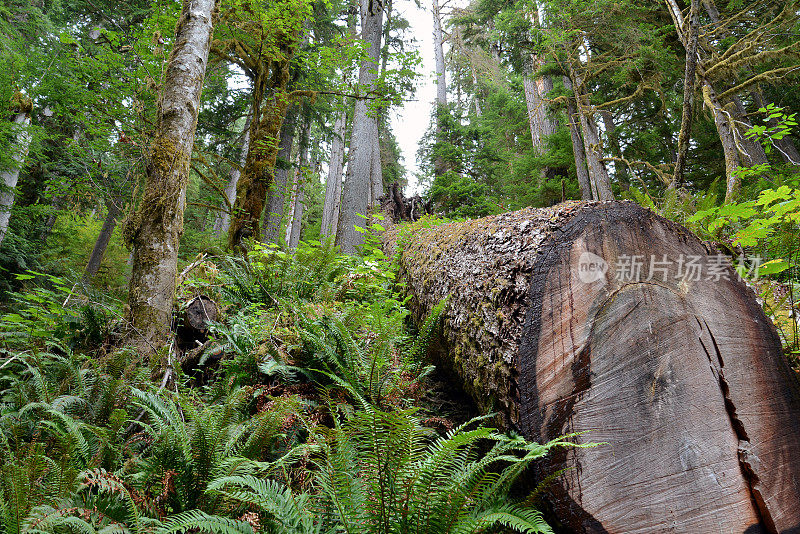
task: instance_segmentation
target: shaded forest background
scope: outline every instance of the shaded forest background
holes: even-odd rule
[[[550,532],[534,495],[527,499],[513,483],[532,462],[563,442],[540,445],[492,429],[495,420],[464,408],[426,357],[440,308],[421,324],[413,324],[394,264],[379,245],[386,222],[375,213],[391,185],[421,184],[422,226],[575,200],[630,199],[688,227],[723,250],[749,279],[779,331],[789,361],[797,361],[800,176],[796,113],[800,110],[800,2],[767,0],[633,2],[628,0],[471,0],[457,5],[431,0],[438,98],[417,155],[421,172],[408,176],[389,118],[392,109],[413,98],[422,65],[399,0],[226,0],[206,3],[211,26],[202,74],[187,76],[203,93],[183,108],[189,122],[182,148],[164,141],[167,121],[179,114],[166,105],[179,46],[175,36],[202,2],[73,0],[4,1],[0,13],[0,252],[0,534],[27,532],[274,532],[478,532],[499,526],[524,532]],[[202,295],[216,304],[211,325],[188,327],[188,313]],[[169,264],[159,287],[140,284],[161,264]],[[153,294],[165,301],[158,314],[147,307]]]

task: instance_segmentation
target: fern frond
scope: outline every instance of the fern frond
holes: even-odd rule
[[[192,510],[171,516],[162,523],[162,525],[155,529],[154,534],[175,534],[187,532],[196,529],[203,533],[212,534],[253,534],[253,529],[249,523],[215,515],[210,515],[198,510]]]

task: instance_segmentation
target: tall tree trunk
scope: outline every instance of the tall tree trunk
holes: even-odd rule
[[[348,105],[343,99],[339,103],[341,107],[337,115],[331,145],[331,157],[329,163],[328,176],[326,180],[326,188],[321,227],[321,235],[335,239],[337,232],[342,195],[342,185],[344,169],[345,146],[345,139],[347,128]],[[357,0],[349,0],[347,21],[348,27],[348,37],[355,37],[359,9]],[[388,53],[383,56],[384,62],[388,57]]]
[[[733,202],[738,196],[741,185],[737,170],[741,166],[740,154],[737,145],[734,131],[730,123],[729,115],[718,100],[715,90],[709,81],[703,78],[703,96],[706,103],[713,113],[714,121],[724,151],[726,174],[726,191],[725,202]]]
[[[528,75],[523,76],[523,84],[528,114],[529,124],[532,136],[533,147],[536,152],[540,154],[544,153],[546,137],[554,134],[557,128],[557,122],[548,114],[547,104],[543,96],[552,89],[552,81],[548,76],[534,80]]]
[[[447,92],[446,69],[445,58],[443,49],[444,35],[441,14],[439,4],[439,0],[432,0],[433,13],[435,65],[437,80],[437,89],[436,104],[439,106],[447,106]]]
[[[685,43],[686,54],[684,80],[684,88],[681,123],[678,139],[677,159],[675,165],[673,177],[669,187],[673,189],[682,185],[689,144],[694,107],[695,82],[697,61],[699,28],[700,24],[699,17],[699,0],[691,0],[690,6],[688,36],[681,40]]]
[[[269,190],[269,198],[265,212],[262,238],[264,242],[278,244],[281,239],[281,230],[289,212],[287,210],[287,199],[291,199],[291,194],[287,197],[287,188],[290,188],[289,177],[291,166],[293,145],[299,112],[299,105],[293,105],[287,112],[280,134],[279,149],[276,161],[275,179]]]
[[[543,76],[536,79],[532,77],[541,65],[541,59],[531,55],[525,63],[523,78],[523,85],[528,115],[528,120],[532,138],[532,144],[534,152],[541,156],[545,151],[545,139],[556,132],[558,124],[549,111],[545,97],[553,88],[553,82],[551,76]]]
[[[378,204],[378,198],[383,195],[382,158],[380,138],[379,117],[376,116],[372,122],[372,135],[375,140],[372,144],[372,155],[370,171],[370,207],[374,206]]]
[[[443,48],[444,37],[440,10],[439,5],[439,0],[432,0],[433,27],[434,26],[433,40],[435,56],[435,64],[437,80],[437,93],[435,102],[436,108],[436,138],[439,142],[443,140],[442,114],[446,113],[447,105],[447,92],[446,69],[445,58]],[[441,155],[437,155],[434,162],[434,176],[441,176],[448,170],[445,162]]]
[[[107,214],[105,218],[99,234],[89,258],[83,277],[85,281],[91,280],[97,273],[102,263],[103,257],[111,238],[121,212],[121,210],[117,203],[120,200],[113,198],[107,202]]]
[[[158,125],[150,150],[144,195],[133,224],[133,261],[129,292],[130,322],[132,327],[131,340],[146,352],[155,351],[169,338],[177,273],[178,250],[183,228],[183,218],[190,160],[194,141],[201,94],[208,59],[217,0],[185,0],[176,28],[175,43],[169,59],[159,100]]]
[[[303,115],[300,131],[298,154],[298,163],[295,175],[295,194],[294,207],[289,235],[287,238],[287,243],[291,249],[295,249],[299,244],[302,227],[302,217],[304,209],[305,191],[305,185],[308,173],[309,155],[309,136],[311,123],[311,119],[307,110]]]
[[[235,202],[237,185],[243,169],[246,163],[249,147],[250,137],[249,132],[252,119],[252,112],[250,112],[247,117],[243,130],[239,151],[238,166],[234,166],[229,173],[229,180],[224,190],[225,198],[222,202],[220,211],[217,213],[213,227],[213,234],[218,237],[227,234],[230,224],[230,217],[232,208]]]
[[[730,113],[726,110],[717,97],[717,94],[711,82],[705,73],[705,69],[702,61],[698,60],[696,67],[698,78],[701,82],[704,102],[712,112],[715,124],[724,152],[726,171],[726,202],[733,201],[738,195],[740,187],[740,180],[736,172],[741,163],[739,149],[737,145],[735,131],[731,124],[732,120]],[[686,49],[689,45],[687,39],[682,30],[685,25],[683,14],[675,0],[666,0],[677,34]]]
[[[289,80],[289,58],[272,64],[272,71],[269,84],[270,94],[266,97],[266,85],[261,91],[257,90],[261,83],[254,83],[254,119],[250,131],[250,147],[244,169],[238,183],[232,219],[228,235],[230,248],[240,247],[245,239],[261,235],[260,221],[270,190],[274,182],[279,146],[279,137],[286,113],[291,103],[291,97],[286,91]],[[258,105],[262,98],[266,101],[262,108]]]
[[[585,154],[588,166],[593,198],[599,200],[614,200],[609,176],[603,160],[602,146],[591,105],[586,94],[581,77],[571,68],[570,76],[576,103],[584,141]]]
[[[19,96],[20,108],[15,114],[13,121],[16,132],[12,156],[13,164],[7,169],[0,171],[0,182],[3,186],[0,190],[0,243],[1,245],[8,228],[15,195],[15,188],[29,148],[32,136],[29,131],[31,105],[30,101]]]
[[[281,222],[286,224],[283,229],[285,238],[285,244],[290,247],[292,236],[292,227],[294,219],[294,214],[298,190],[298,184],[297,179],[298,167],[295,161],[288,177],[288,184],[290,184],[288,191],[289,195],[289,199],[286,211],[285,221]]]
[[[333,137],[331,143],[331,155],[326,183],[326,190],[322,217],[321,232],[324,237],[335,236],[336,232],[337,220],[334,216],[338,209],[341,200],[342,176],[344,165],[345,136],[346,126],[346,113],[343,109],[338,112],[334,128]]]
[[[305,181],[306,177],[303,168],[298,168],[295,174],[296,185],[294,206],[288,241],[288,245],[290,249],[294,249],[298,246],[300,239],[302,227],[302,216],[304,211],[305,191]]]
[[[568,96],[567,101],[567,116],[573,150],[577,176],[581,193],[582,200],[593,200],[591,183],[587,166],[583,140],[580,131],[580,124],[574,99],[574,97]],[[563,81],[564,85],[568,92],[572,92],[572,83],[568,76],[564,76]]]
[[[339,221],[337,229],[336,242],[345,253],[353,254],[363,242],[363,235],[355,230],[355,226],[360,225],[359,213],[366,216],[374,187],[373,173],[375,156],[373,147],[378,143],[376,118],[369,116],[366,100],[358,100],[356,104],[350,146],[348,170],[343,190]],[[376,79],[381,47],[383,8],[383,0],[361,0],[360,10],[362,25],[362,39],[369,43],[367,58],[362,61],[359,74],[359,83],[363,90],[371,87]]]
[[[482,108],[480,103],[479,86],[477,72],[474,66],[475,65],[471,65],[471,71],[473,83],[474,91],[474,100],[475,114],[478,119],[482,116]]]

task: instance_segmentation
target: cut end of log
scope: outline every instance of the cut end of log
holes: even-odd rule
[[[401,273],[410,288],[414,312],[421,317],[446,295],[451,297],[442,319],[447,351],[441,356],[483,408],[501,410],[507,423],[531,439],[543,442],[571,432],[583,433],[576,440],[606,443],[592,448],[561,449],[542,466],[542,476],[567,468],[553,484],[549,502],[560,523],[573,532],[800,532],[800,384],[784,358],[775,329],[756,302],[754,294],[738,276],[727,257],[706,247],[690,231],[634,204],[625,202],[572,203],[539,210],[529,210],[414,231],[400,253]]]

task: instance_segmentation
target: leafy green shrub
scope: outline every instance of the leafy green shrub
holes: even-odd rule
[[[89,349],[98,347],[110,333],[115,316],[119,316],[119,303],[108,299],[92,300],[79,283],[71,283],[63,277],[32,271],[17,275],[16,279],[25,285],[19,292],[8,293],[11,311],[0,316],[0,343],[11,348],[23,348],[34,344],[41,347],[51,342],[72,349],[80,348]]]

